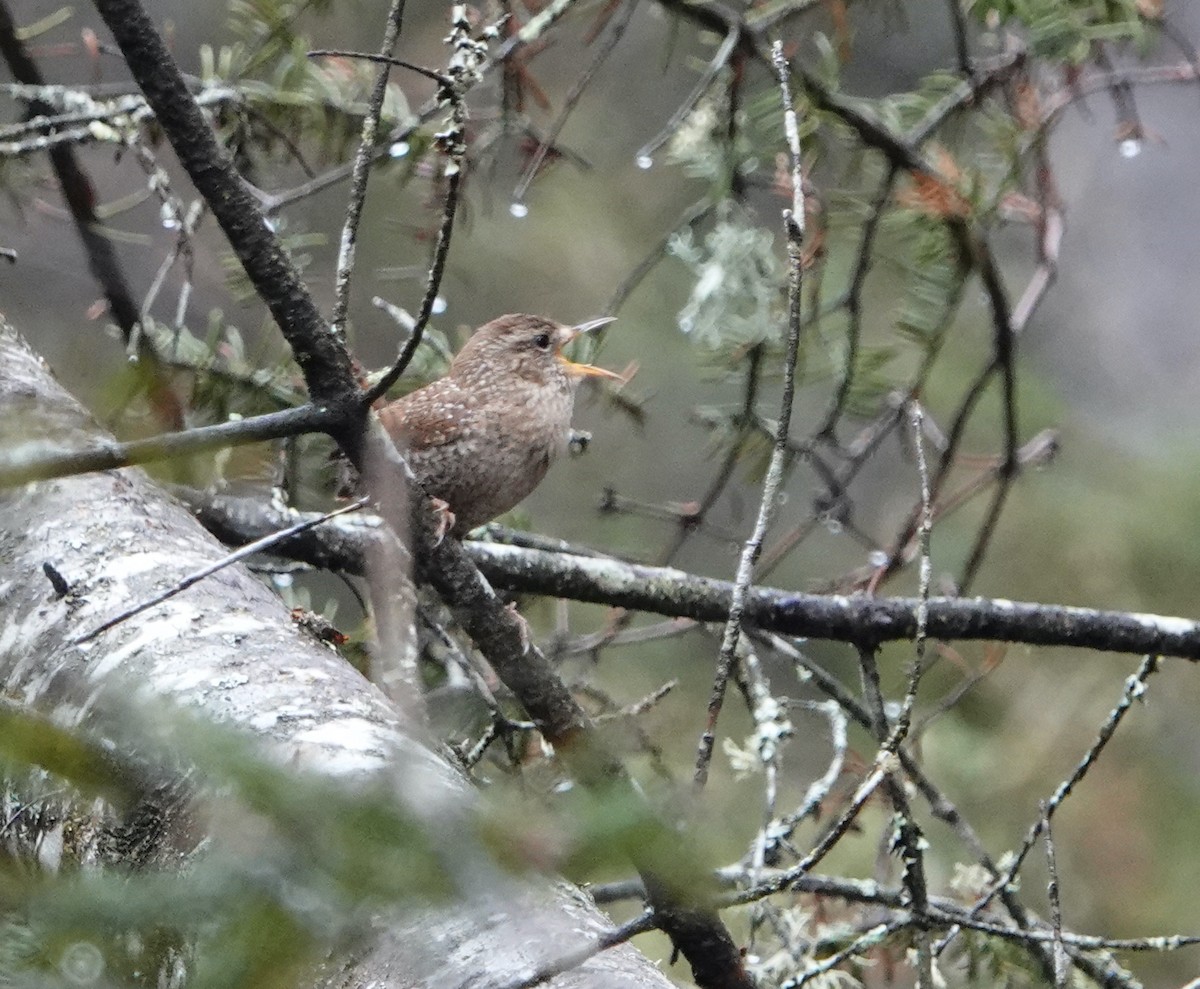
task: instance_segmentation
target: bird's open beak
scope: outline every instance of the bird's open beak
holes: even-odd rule
[[[589,332],[609,324],[615,321],[617,317],[613,316],[601,317],[578,324],[572,327],[572,333],[570,339],[574,339],[578,335]]]
[[[592,376],[606,378],[624,382],[624,378],[618,373],[592,365],[573,362],[563,356],[560,348],[558,355],[570,374],[580,377]],[[580,335],[606,325],[614,321],[616,317],[608,316],[591,320],[571,327],[564,345],[570,342]]]

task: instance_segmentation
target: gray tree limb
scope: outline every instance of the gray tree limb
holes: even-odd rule
[[[706,622],[721,622],[727,617],[732,595],[732,583],[675,569],[629,563],[607,557],[481,541],[464,542],[467,554],[495,588],[609,605]],[[941,597],[928,600],[927,635],[945,640],[984,640],[1200,659],[1200,622],[1180,617],[998,599]],[[913,639],[917,631],[918,598],[810,594],[778,588],[753,587],[746,603],[746,623],[758,629],[793,636],[852,642],[871,646],[890,641]],[[361,574],[363,556],[380,522],[369,517],[343,517],[279,545],[279,554],[320,567]],[[204,525],[226,543],[240,545],[304,519],[305,514],[279,512],[256,499],[189,493],[185,496]]]
[[[0,690],[26,708],[99,737],[111,737],[116,727],[105,721],[114,708],[156,710],[175,706],[244,731],[284,767],[313,771],[351,786],[387,784],[453,859],[461,896],[450,907],[418,908],[380,918],[353,960],[336,963],[324,977],[331,986],[472,986],[512,980],[584,946],[611,926],[582,893],[547,881],[502,878],[465,828],[475,802],[472,789],[423,732],[336,654],[295,628],[281,602],[243,567],[234,566],[80,648],[69,641],[101,621],[223,554],[221,547],[182,508],[138,470],[121,470],[28,485],[0,493]],[[181,785],[156,811],[155,824],[116,852],[103,841],[117,827],[132,828],[137,809],[120,812],[65,790],[22,792],[20,780],[9,780],[0,792],[1,842],[14,853],[65,866],[176,869],[234,835],[197,828],[196,803],[208,798]],[[9,326],[0,324],[0,445],[96,440],[101,430]],[[557,986],[667,986],[669,982],[640,954],[624,944],[597,956],[550,982]]]

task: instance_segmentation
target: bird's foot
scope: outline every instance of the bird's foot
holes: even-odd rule
[[[506,610],[511,613],[516,621],[518,626],[522,651],[522,655],[527,654],[530,650],[532,643],[532,631],[527,621],[517,608],[516,602],[511,602],[506,606]]]
[[[430,501],[432,506],[435,526],[434,530],[435,540],[434,545],[438,546],[442,543],[448,532],[452,530],[457,518],[451,510],[448,502],[439,498],[431,497]]]

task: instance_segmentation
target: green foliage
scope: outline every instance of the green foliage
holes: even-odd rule
[[[426,326],[422,334],[421,342],[414,353],[413,358],[403,376],[401,383],[404,394],[441,377],[446,373],[454,351],[445,332],[432,326]],[[388,368],[381,368],[376,376],[381,376],[386,372]],[[369,383],[374,383],[374,376],[372,376]],[[405,335],[400,339],[408,339]]]
[[[1027,951],[1013,942],[972,931],[963,931],[960,935],[961,962],[963,966],[967,986],[991,989],[1023,989],[1045,985],[1039,971]]]
[[[951,237],[944,224],[932,222],[919,216],[915,222],[907,227],[909,251],[899,262],[905,278],[905,291],[895,316],[895,329],[902,339],[915,343],[927,360],[935,355],[960,300],[964,286],[965,271]]]
[[[0,769],[23,772],[28,766],[37,766],[86,792],[102,796],[118,805],[128,805],[136,795],[136,784],[122,769],[121,763],[102,747],[46,720],[5,704],[0,704]]]
[[[307,253],[308,249],[324,245],[327,239],[323,233],[307,232],[284,234],[288,223],[282,218],[275,222],[281,245],[291,256],[291,261],[301,273],[308,267],[312,260],[311,254]],[[241,302],[248,303],[257,300],[255,289],[238,258],[231,251],[222,255],[221,261],[231,293]]]
[[[925,121],[928,115],[949,98],[953,97],[964,85],[960,76],[947,72],[934,71],[923,77],[917,89],[897,92],[876,100],[862,101],[864,106],[869,106],[874,116],[890,130],[898,134],[904,134]]]
[[[628,872],[630,861],[653,862],[655,877],[686,903],[703,895],[691,884],[707,873],[699,864],[705,862],[713,869],[718,858],[712,835],[700,829],[688,829],[686,842],[681,842],[677,828],[647,816],[643,801],[622,785],[609,788],[560,787],[559,766],[549,765],[554,778],[544,781],[547,795],[539,800],[531,792],[528,776],[522,789],[490,792],[487,812],[480,815],[482,837],[498,860],[515,870],[552,869],[581,882]]]
[[[242,39],[247,50],[240,68],[243,73],[253,73],[288,56],[308,40],[296,30],[307,15],[327,13],[333,6],[333,0],[229,0],[228,17],[231,30]]]
[[[234,112],[222,115],[222,136],[231,143],[268,153],[282,148],[288,156],[315,148],[323,158],[341,160],[349,154],[360,134],[362,116],[379,67],[366,60],[343,58],[313,59],[307,53],[317,47],[301,28],[332,8],[331,0],[235,0],[230,5],[230,28],[239,40],[218,50],[208,45],[201,46],[201,77],[214,85],[235,85],[243,102]],[[381,114],[380,141],[395,128],[414,121],[402,89],[394,82],[387,89]]]
[[[978,139],[986,151],[977,160],[985,163],[993,177],[993,201],[998,204],[1006,192],[1020,189],[1020,179],[1024,170],[1024,160],[1038,135],[1038,131],[1032,131],[1004,108],[988,104],[972,117],[972,122],[978,133]]]
[[[828,34],[822,31],[815,31],[811,39],[818,56],[815,60],[813,66],[813,73],[830,92],[836,92],[840,89],[842,66],[842,60],[838,50],[838,46]]]
[[[895,374],[891,367],[902,350],[898,345],[890,344],[860,346],[858,352],[847,396],[847,412],[866,418],[876,412],[882,397],[895,390]]]
[[[210,311],[204,339],[200,339],[186,326],[172,328],[147,317],[143,329],[164,361],[172,366],[189,370],[194,373],[190,406],[200,421],[223,421],[233,414],[247,415],[291,407],[301,403],[304,395],[297,385],[297,372],[289,365],[271,365],[265,362],[262,354],[247,350],[244,335],[237,326],[226,322],[223,311],[216,309]]]
[[[1146,26],[1140,15],[1136,0],[985,0],[969,0],[968,10],[986,24],[1016,22],[1027,30],[1031,49],[1036,56],[1078,64],[1084,62],[1091,54],[1093,45],[1100,42],[1127,41],[1142,44],[1147,40]]]
[[[43,795],[24,806],[9,826],[19,831],[39,820],[43,802],[63,802],[65,792],[101,793],[118,807],[162,813],[165,807],[205,821],[218,835],[202,852],[182,847],[188,866],[138,867],[135,861],[115,862],[103,870],[81,869],[71,859],[73,820],[64,820],[66,855],[58,871],[38,867],[36,856],[0,862],[0,985],[30,986],[91,969],[114,984],[155,985],[163,973],[188,971],[190,986],[291,986],[310,967],[353,940],[369,926],[371,913],[389,905],[446,900],[454,890],[425,828],[400,805],[388,783],[353,787],[278,764],[241,736],[173,712],[171,726],[151,727],[134,716],[104,743],[8,708],[0,708],[0,742],[8,785]],[[136,814],[111,831],[115,837],[139,818]],[[189,829],[177,823],[181,843]]]

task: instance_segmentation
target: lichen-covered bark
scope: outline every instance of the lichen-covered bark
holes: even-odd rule
[[[308,769],[353,783],[385,780],[437,837],[462,843],[464,829],[452,826],[471,812],[473,791],[426,737],[338,655],[294,628],[282,603],[247,570],[234,566],[80,646],[70,640],[223,555],[223,550],[188,513],[138,470],[126,469],[29,485],[0,494],[0,692],[62,725],[79,726],[104,736],[106,711],[175,706],[250,732],[282,765]],[[561,955],[608,924],[581,896],[548,883],[499,880],[477,848],[467,855],[450,849],[463,871],[479,860],[482,874],[455,876],[472,887],[472,896],[447,907],[381,919],[375,940],[327,979],[340,987],[366,984],[452,987],[508,979]],[[167,776],[146,791],[145,800],[122,818],[93,800],[74,800],[62,790],[23,792],[21,779],[8,781],[0,818],[9,824],[0,838],[10,850],[54,866],[65,863],[175,868],[208,839],[194,808],[203,798],[180,777]],[[0,325],[0,448],[27,443],[94,444],[101,431],[8,326]],[[665,978],[628,946],[617,948],[552,983],[556,985],[667,986]],[[65,577],[70,592],[61,595],[42,565]],[[17,812],[36,803],[39,814]]]
[[[547,595],[705,622],[718,622],[729,613],[732,583],[675,569],[631,563],[565,547],[546,549],[469,540],[464,551],[496,589]],[[927,636],[947,641],[986,640],[1200,659],[1200,622],[1187,618],[988,598],[933,597],[925,603]],[[914,598],[813,594],[770,587],[751,587],[746,604],[746,625],[787,635],[873,645],[916,637],[921,600]],[[361,573],[380,520],[359,516],[343,517],[279,544],[275,549],[284,557],[351,573]],[[285,514],[258,500],[189,491],[183,494],[207,528],[230,545],[241,545],[313,516]]]

